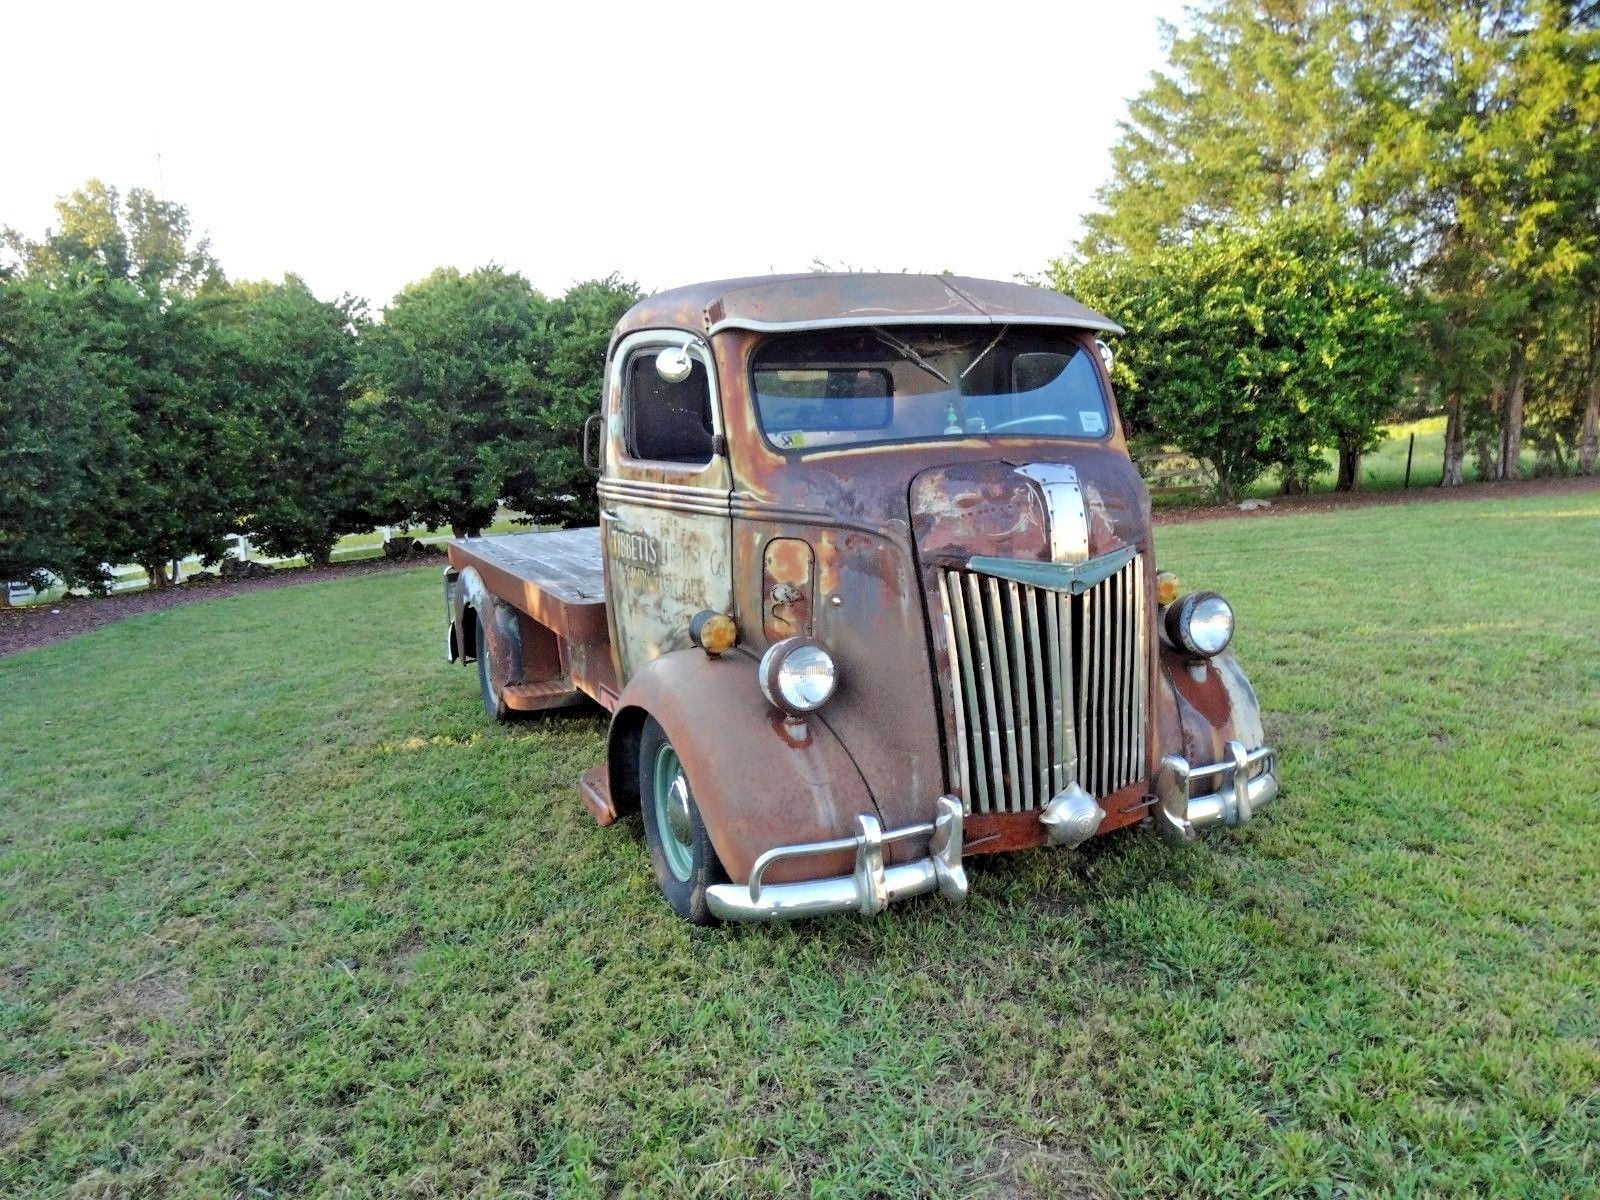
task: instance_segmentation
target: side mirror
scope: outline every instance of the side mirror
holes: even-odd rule
[[[693,361],[686,346],[667,346],[656,357],[656,369],[659,376],[668,383],[675,384],[684,382],[692,373]]]
[[[1113,352],[1107,343],[1100,339],[1096,339],[1094,343],[1107,372],[1112,369],[1114,358]]]
[[[585,468],[598,475],[601,470],[599,450],[599,441],[594,432],[600,427],[603,413],[595,412],[587,417],[582,428],[581,455]]]

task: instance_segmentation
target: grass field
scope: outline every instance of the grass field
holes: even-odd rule
[[[700,932],[677,922],[657,899],[635,819],[601,831],[583,814],[573,784],[602,748],[602,720],[578,715],[500,729],[485,726],[470,674],[442,663],[436,570],[386,574],[184,606],[0,662],[0,1196],[486,1195],[1143,1196],[1581,1196],[1600,1186],[1600,492],[1532,500],[1440,504],[1174,527],[1159,532],[1163,564],[1230,595],[1242,615],[1238,644],[1281,750],[1286,795],[1247,831],[1177,854],[1130,833],[1078,855],[1045,851],[974,863],[967,907],[916,900],[875,920]]]

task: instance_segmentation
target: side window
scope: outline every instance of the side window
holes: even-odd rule
[[[695,359],[690,376],[680,383],[670,383],[661,378],[654,365],[659,347],[637,353],[630,358],[625,378],[624,401],[628,452],[633,459],[700,464],[711,461],[713,441],[709,388],[705,365]]]

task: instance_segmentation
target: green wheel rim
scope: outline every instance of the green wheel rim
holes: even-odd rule
[[[652,782],[654,813],[664,858],[673,876],[681,882],[687,882],[691,877],[694,857],[692,824],[689,813],[690,799],[688,783],[677,754],[670,744],[663,744],[657,751],[653,765]]]

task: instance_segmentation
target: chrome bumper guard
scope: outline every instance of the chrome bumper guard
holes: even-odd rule
[[[1205,766],[1191,766],[1182,756],[1163,757],[1154,780],[1156,803],[1153,810],[1156,832],[1168,843],[1194,842],[1203,828],[1217,823],[1236,828],[1249,822],[1258,810],[1272,801],[1278,793],[1275,752],[1268,746],[1248,751],[1240,741],[1227,742],[1228,760]],[[1196,782],[1213,789],[1195,795]]]
[[[938,799],[935,821],[884,831],[875,816],[857,816],[858,833],[849,837],[773,848],[755,859],[747,884],[717,884],[706,889],[710,912],[724,921],[780,920],[851,911],[871,916],[882,911],[891,902],[937,889],[946,899],[958,902],[967,897],[968,885],[962,862],[962,802],[948,795]],[[762,883],[766,870],[779,861],[847,850],[855,852],[855,870],[850,876],[768,885]],[[929,836],[929,857],[912,862],[885,866],[883,851],[884,844]]]

